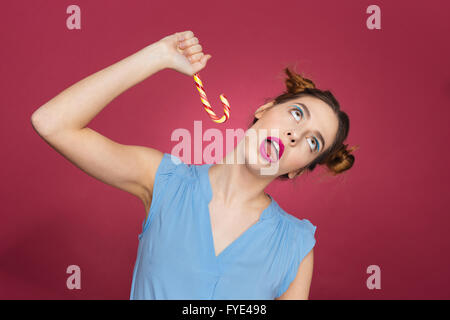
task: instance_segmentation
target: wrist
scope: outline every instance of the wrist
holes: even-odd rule
[[[147,61],[151,62],[154,64],[154,68],[158,70],[162,70],[168,68],[169,68],[170,63],[168,57],[169,59],[165,46],[158,42],[156,42],[149,45],[143,49],[144,53],[146,57]]]

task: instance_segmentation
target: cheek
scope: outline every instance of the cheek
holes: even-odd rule
[[[283,166],[286,167],[286,170],[295,170],[305,166],[311,161],[313,157],[307,149],[309,147],[305,144],[303,145],[298,145],[295,147],[288,150],[288,152],[283,160]]]

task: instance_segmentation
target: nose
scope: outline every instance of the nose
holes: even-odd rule
[[[295,131],[297,130],[289,130],[285,132],[285,138],[286,138],[289,145],[295,145],[297,142],[299,138],[299,134]]]

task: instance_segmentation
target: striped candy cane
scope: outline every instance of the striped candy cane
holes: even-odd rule
[[[224,115],[220,118],[215,114],[210,105],[210,104],[207,99],[205,91],[204,91],[202,82],[199,76],[199,72],[194,75],[194,79],[196,86],[196,87],[199,92],[201,101],[202,101],[205,110],[213,121],[217,123],[222,123],[226,121],[230,116],[230,108],[228,100],[223,95],[223,94],[220,95],[220,99],[222,102],[224,110]]]

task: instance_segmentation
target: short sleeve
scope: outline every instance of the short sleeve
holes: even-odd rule
[[[289,287],[292,282],[295,278],[297,274],[300,264],[306,256],[313,248],[316,242],[315,237],[315,232],[317,227],[313,225],[308,219],[303,219],[298,221],[298,227],[300,228],[295,228],[297,234],[295,238],[296,239],[293,246],[294,250],[294,258],[290,262],[287,271],[286,275],[283,280],[281,284],[278,292],[276,297],[280,297]]]
[[[305,219],[304,219],[300,221],[301,231],[299,235],[300,245],[300,261],[302,261],[305,257],[313,248],[316,242],[315,237],[315,232],[317,227],[312,224],[309,220]]]
[[[143,223],[143,230],[139,237],[140,239],[143,234],[149,226],[153,220],[155,215],[159,210],[160,203],[163,199],[167,195],[172,183],[176,183],[174,176],[181,176],[189,170],[189,166],[177,157],[165,152],[155,174],[155,179],[154,183],[153,188],[152,200],[147,219]]]

